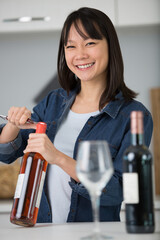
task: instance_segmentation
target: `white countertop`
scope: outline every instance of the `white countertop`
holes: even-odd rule
[[[27,228],[14,225],[9,222],[9,214],[4,214],[0,213],[0,239],[3,240],[26,240],[30,239],[37,240],[79,240],[81,236],[85,236],[91,233],[94,227],[94,223],[67,223],[62,225],[46,224],[37,224],[33,227],[29,227]],[[158,228],[156,228],[156,232],[152,234],[130,234],[126,233],[125,224],[124,222],[105,222],[101,223],[100,222],[101,232],[111,238],[108,239],[119,240],[160,240],[160,226],[158,223]]]
[[[26,240],[30,239],[39,240],[76,240],[80,239],[80,237],[88,235],[92,230],[94,226],[93,223],[67,223],[62,225],[46,224],[36,224],[33,228],[28,228],[20,227],[10,223],[10,213],[12,206],[12,200],[0,200],[0,240]],[[160,197],[157,197],[155,201],[155,214],[156,230],[154,234],[127,234],[125,227],[124,209],[122,206],[121,217],[121,222],[116,222],[112,223],[110,222],[100,223],[102,232],[107,234],[107,235],[113,237],[110,239],[121,240],[160,240]]]
[[[1,198],[0,203],[0,213],[10,213],[12,208],[13,200],[2,200]]]

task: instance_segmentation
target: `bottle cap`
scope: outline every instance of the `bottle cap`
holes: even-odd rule
[[[131,114],[131,118],[143,118],[143,112],[141,111],[132,111]]]
[[[46,132],[47,124],[43,122],[38,122],[36,128],[36,133],[45,133]]]
[[[134,134],[143,134],[143,112],[141,111],[132,111],[131,114],[131,133]]]

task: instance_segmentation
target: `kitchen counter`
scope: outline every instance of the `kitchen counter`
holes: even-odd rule
[[[17,226],[10,223],[9,216],[11,210],[12,204],[12,200],[0,200],[0,240],[28,240],[28,238],[36,240],[40,240],[44,239],[51,240],[49,239],[56,240],[76,240],[80,239],[80,237],[88,235],[93,229],[93,223],[67,223],[62,225],[46,224],[37,224],[31,228],[26,228]],[[110,222],[100,223],[102,232],[106,234],[112,238],[109,239],[126,240],[160,240],[160,197],[156,197],[154,206],[155,210],[155,220],[156,226],[154,234],[130,234],[126,233],[125,224],[124,205],[122,205],[121,216],[121,222],[116,222],[112,223]]]
[[[2,200],[1,198],[0,203],[0,213],[10,213],[11,211],[12,206],[13,202],[13,200]]]
[[[42,240],[46,239],[49,240],[79,240],[81,236],[86,236],[92,232],[94,227],[93,223],[67,223],[62,225],[46,224],[37,224],[33,227],[26,228],[15,225],[9,222],[9,214],[1,213],[0,216],[0,239],[3,240],[29,240],[27,239]],[[104,222],[100,224],[101,232],[110,237],[108,239],[121,240],[160,240],[160,223],[157,224],[155,233],[151,234],[130,234],[126,233],[125,224],[124,222]]]

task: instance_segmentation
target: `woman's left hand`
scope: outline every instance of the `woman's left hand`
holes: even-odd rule
[[[53,143],[50,140],[46,134],[38,133],[32,133],[29,135],[28,144],[25,150],[24,149],[24,153],[31,152],[36,152],[40,153],[47,162],[51,164],[55,164],[60,167],[69,175],[78,182],[79,182],[79,179],[77,178],[76,169],[76,161],[72,158],[59,151],[59,150],[55,148]]]
[[[31,152],[37,152],[41,154],[44,158],[44,159],[48,161],[48,163],[52,164],[56,164],[56,160],[58,157],[58,155],[59,151],[55,148],[53,144],[50,140],[46,134],[38,133],[32,133],[29,135],[28,144],[25,150],[24,149],[24,153]]]

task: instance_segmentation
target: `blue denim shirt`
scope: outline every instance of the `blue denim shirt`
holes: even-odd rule
[[[120,219],[119,215],[122,201],[123,200],[122,187],[122,156],[125,150],[130,144],[130,111],[143,111],[144,117],[145,142],[148,147],[149,146],[152,134],[153,126],[152,118],[150,112],[140,102],[133,100],[129,102],[125,102],[121,92],[116,96],[116,101],[111,101],[100,113],[95,116],[89,118],[80,133],[75,143],[73,158],[76,159],[77,150],[79,142],[85,140],[105,140],[108,142],[114,166],[114,173],[107,186],[103,189],[100,201],[100,221],[119,221]],[[47,129],[46,133],[52,142],[53,142],[58,127],[61,122],[68,112],[76,96],[76,92],[71,92],[69,97],[63,89],[58,89],[49,93],[47,97],[40,102],[33,110],[32,119],[35,121],[43,121],[47,123]],[[88,192],[82,184],[75,181],[72,178],[69,183],[72,190],[70,210],[68,216],[67,222],[79,222],[92,221],[92,217],[91,204]],[[0,144],[0,161],[7,163],[11,163],[19,157],[23,155],[23,151],[26,146],[29,133],[34,131],[32,130],[21,130],[17,138],[13,142],[5,144]],[[45,181],[44,188],[43,190],[37,222],[51,222],[52,220],[51,211],[47,196],[47,181]]]

